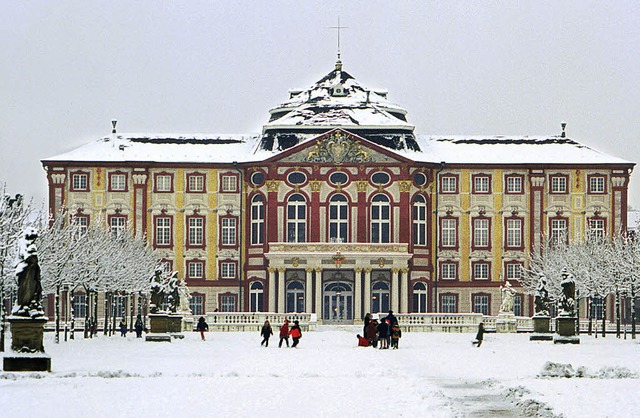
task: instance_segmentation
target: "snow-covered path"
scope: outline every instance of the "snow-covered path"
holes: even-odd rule
[[[229,417],[277,417],[291,415],[314,417],[352,416],[357,417],[399,416],[412,417],[523,416],[526,410],[541,413],[540,403],[547,403],[555,413],[567,416],[613,416],[640,409],[640,401],[636,395],[640,389],[638,358],[640,346],[636,341],[582,337],[582,344],[575,346],[555,346],[551,343],[529,342],[528,335],[488,334],[481,349],[471,347],[472,334],[404,333],[399,350],[357,349],[355,336],[360,327],[324,328],[316,332],[305,333],[298,349],[277,348],[278,337],[273,337],[268,348],[261,347],[258,333],[207,333],[207,341],[201,342],[197,333],[187,333],[185,339],[166,343],[148,343],[129,335],[126,339],[118,336],[63,342],[56,346],[50,333],[45,335],[45,348],[52,357],[52,374],[30,374],[0,373],[0,402],[3,416],[23,416],[26,408],[43,411],[48,417],[69,416],[191,417],[195,415]],[[537,378],[547,361],[584,367],[588,375],[606,378]],[[628,372],[637,374],[631,378],[611,379]]]

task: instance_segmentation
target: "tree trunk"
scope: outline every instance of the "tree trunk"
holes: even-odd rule
[[[93,299],[93,307],[92,324],[91,322],[92,327],[95,326],[95,331],[94,333],[91,329],[92,338],[94,334],[97,335],[97,325],[98,325],[97,321],[98,315],[98,304],[99,302],[98,297],[98,293],[99,292],[95,291],[92,293]]]
[[[618,290],[616,288],[615,301],[615,305],[616,327],[616,337],[620,339],[621,329],[621,325],[620,298],[620,294]]]
[[[592,303],[592,299],[590,296],[587,301],[587,304],[588,314],[587,314],[589,322],[588,325],[588,335],[592,336],[593,308]]]
[[[61,292],[60,285],[56,286],[55,303],[55,343],[58,344],[60,340],[60,290]]]
[[[109,321],[109,316],[108,301],[109,297],[108,292],[105,292],[104,297],[104,335],[106,336],[108,335]]]
[[[70,292],[69,305],[69,310],[71,319],[70,324],[70,339],[74,341],[75,321],[74,299],[74,288],[71,288]]]
[[[5,313],[4,281],[5,279],[4,277],[3,266],[0,266],[0,352],[4,352],[5,340],[5,322],[6,318]]]
[[[602,314],[602,336],[603,338],[606,337],[606,316],[607,312],[606,305],[607,304],[606,297],[603,297],[602,300],[602,307],[603,305]]]
[[[129,327],[129,331],[133,333],[134,315],[134,293],[130,293],[128,299],[130,316]]]

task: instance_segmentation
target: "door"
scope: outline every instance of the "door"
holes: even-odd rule
[[[343,282],[333,282],[325,285],[324,291],[323,322],[329,324],[353,324],[353,289],[351,284]]]

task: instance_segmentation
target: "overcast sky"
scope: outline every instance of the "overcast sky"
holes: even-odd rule
[[[0,181],[7,182],[10,193],[21,192],[44,201],[46,194],[46,176],[38,160],[59,154],[110,133],[110,119],[116,118],[120,132],[225,133],[257,133],[268,120],[268,110],[286,99],[289,88],[307,87],[333,69],[336,57],[336,27],[338,16],[345,27],[341,35],[343,68],[365,86],[389,89],[389,99],[408,110],[408,119],[420,134],[560,134],[560,121],[568,121],[567,135],[593,148],[640,163],[640,1],[440,1],[225,1],[28,1],[4,2],[0,11]],[[640,206],[640,167],[632,177],[630,204]]]

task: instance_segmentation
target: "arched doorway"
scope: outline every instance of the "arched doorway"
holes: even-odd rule
[[[337,281],[325,284],[324,291],[323,322],[329,324],[353,324],[353,286],[349,283]]]

